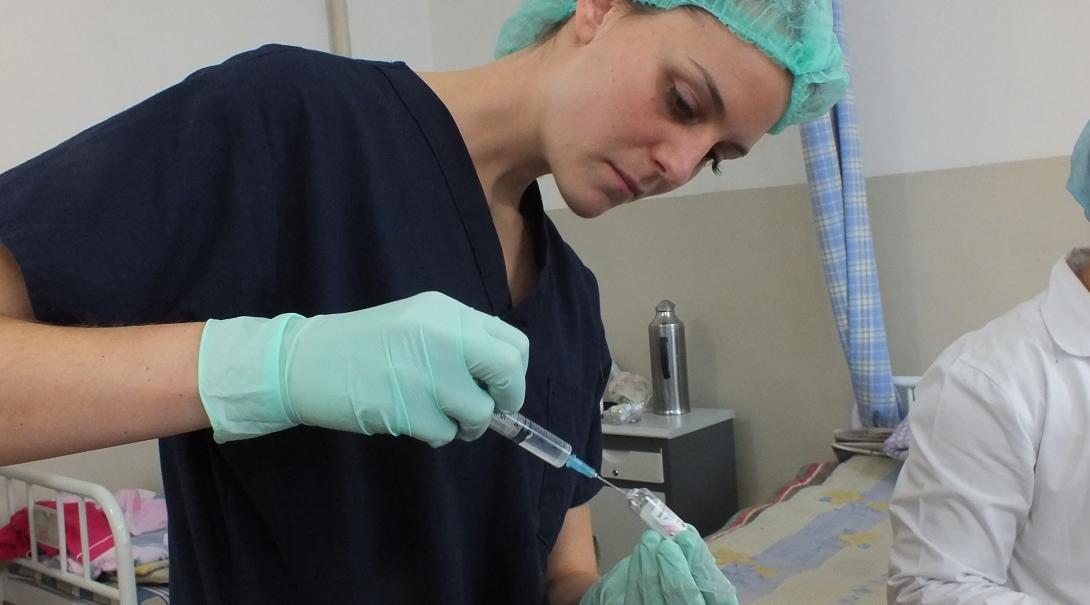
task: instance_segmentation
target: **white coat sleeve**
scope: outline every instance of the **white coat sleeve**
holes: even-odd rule
[[[907,461],[902,469],[891,503],[893,534],[887,602],[899,605],[1038,605],[1039,600],[1006,587],[1008,569],[1016,537],[1027,518],[1033,497],[1037,434],[1032,402],[1022,401],[966,360],[956,358],[944,365],[936,364],[917,388],[917,399],[909,418],[913,441]]]

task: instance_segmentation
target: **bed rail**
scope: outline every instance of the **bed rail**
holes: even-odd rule
[[[898,405],[901,418],[905,418],[915,399],[915,389],[921,378],[920,376],[896,375],[893,378],[894,387],[898,395]]]
[[[15,497],[20,490],[27,507],[31,549],[30,556],[17,559],[13,562],[29,569],[117,601],[122,605],[133,605],[137,603],[134,567],[126,562],[132,561],[131,539],[123,511],[114,496],[102,485],[27,468],[0,467],[0,477],[6,496],[7,509],[4,524],[21,506],[22,502]],[[86,507],[88,498],[96,503],[108,519],[118,562],[117,587],[92,579],[89,552]],[[35,511],[42,508],[37,502],[51,499],[55,501],[60,567],[56,569],[45,564],[40,553]],[[69,572],[64,507],[68,495],[74,498],[78,508],[82,567],[82,574]],[[51,497],[42,498],[37,494],[44,491],[51,492]]]

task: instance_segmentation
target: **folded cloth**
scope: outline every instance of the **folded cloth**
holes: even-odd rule
[[[133,538],[131,550],[135,564],[149,563],[169,559],[166,536],[167,518],[165,499],[148,490],[124,489],[114,494],[124,513]],[[92,501],[88,501],[86,507],[88,534],[88,546],[93,578],[104,572],[117,570],[117,558],[113,537],[106,514]],[[0,529],[0,561],[17,559],[28,555],[30,548],[30,537],[27,508],[22,508],[14,514],[7,525]],[[84,563],[80,538],[78,504],[74,501],[64,503],[65,527],[65,540],[69,554],[68,567],[72,573],[82,573]],[[43,522],[40,518],[36,524],[38,530],[39,552],[46,556],[57,556],[55,521]],[[54,501],[39,501],[35,505],[41,509],[56,509]]]
[[[135,580],[138,585],[156,584],[169,584],[169,560],[165,559],[148,563],[137,565],[134,568]],[[107,581],[112,582],[117,582],[116,572],[110,572],[105,575]]]
[[[908,453],[911,440],[911,434],[907,419],[901,421],[901,422],[890,436],[886,440],[883,445],[883,452],[891,458],[902,461],[906,460]]]
[[[27,511],[23,509],[14,514],[7,525],[0,528],[0,561],[9,561],[24,556],[29,548],[29,535],[27,531]]]
[[[160,497],[153,491],[142,489],[123,489],[116,492],[115,497],[124,512],[131,535],[139,535],[147,532],[165,529],[167,525],[167,511],[165,498]]]
[[[150,490],[138,489],[123,489],[114,494],[125,515],[126,521],[132,535],[131,554],[137,565],[162,561],[169,557],[166,539],[167,513],[165,499]],[[115,549],[111,548],[92,560],[93,571],[96,575],[102,572],[116,571],[118,563]]]
[[[169,584],[169,560],[165,559],[136,566],[134,569],[136,580],[138,584]]]
[[[12,516],[7,525],[0,529],[0,560],[9,560],[27,556],[30,550],[30,538],[27,508],[23,507]],[[109,523],[103,511],[91,501],[85,505],[88,535],[88,551],[92,561],[113,547],[113,540]],[[80,533],[79,509],[78,502],[65,502],[63,508],[65,531],[65,541],[69,555],[69,561],[79,566],[82,561],[83,554]],[[58,554],[57,543],[49,544],[48,532],[56,527],[55,523],[42,523],[42,530],[38,536],[40,553],[51,557]],[[57,510],[54,501],[41,501],[36,503],[36,508]]]
[[[131,554],[135,564],[140,565],[169,559],[168,547],[166,541],[167,530],[163,528],[133,536],[131,542]],[[116,549],[110,548],[92,561],[93,571],[95,573],[116,571],[118,565]]]

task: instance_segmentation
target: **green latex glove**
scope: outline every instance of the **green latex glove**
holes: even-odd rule
[[[199,350],[199,390],[218,443],[262,435],[301,424],[367,434],[409,435],[437,447],[457,438],[471,441],[486,431],[494,409],[515,413],[523,404],[529,344],[525,334],[495,317],[484,314],[438,292],[427,292],[402,300],[355,312],[307,317],[289,313],[269,319],[246,317],[206,322]]]
[[[582,605],[738,605],[735,589],[718,568],[713,557],[695,529],[691,527],[668,541],[650,529],[645,532],[631,554],[616,565],[588,590],[581,600]]]

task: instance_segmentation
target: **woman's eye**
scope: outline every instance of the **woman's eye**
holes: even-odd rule
[[[675,116],[686,123],[694,121],[696,117],[696,112],[693,106],[680,91],[676,85],[672,85],[669,91],[670,107]]]
[[[671,85],[668,92],[670,109],[678,120],[686,124],[690,124],[695,123],[698,119],[697,111],[693,103],[689,101],[681,91],[677,85]],[[717,175],[721,174],[720,166],[723,159],[713,150],[708,153],[704,159],[704,164],[710,163],[712,172]]]

